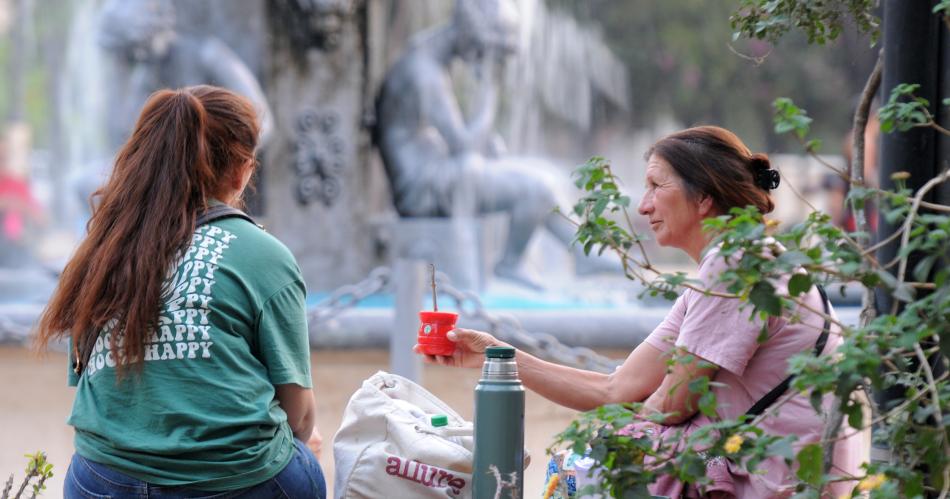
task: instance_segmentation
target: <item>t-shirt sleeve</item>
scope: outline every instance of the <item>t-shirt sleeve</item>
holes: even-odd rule
[[[299,280],[283,287],[268,298],[263,305],[258,323],[257,332],[262,360],[268,372],[268,376],[273,385],[294,384],[307,388],[312,388],[309,339],[306,310],[306,293],[304,283]]]
[[[758,337],[763,323],[758,318],[750,320],[751,308],[740,309],[741,301],[736,298],[719,297],[692,291],[689,296],[676,344],[679,347],[739,376],[743,374],[747,364],[759,347]],[[725,285],[718,282],[719,277],[727,268],[727,263],[716,252],[705,257],[698,276],[706,290],[725,291]]]
[[[677,340],[679,333],[686,312],[685,297],[685,293],[678,297],[673,306],[664,319],[651,333],[644,341],[648,344],[659,350],[663,353],[666,353],[673,349],[674,345]]]

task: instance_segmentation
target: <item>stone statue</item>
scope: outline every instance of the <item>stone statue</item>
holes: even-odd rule
[[[498,96],[495,77],[505,58],[517,48],[517,12],[512,0],[458,0],[450,23],[421,33],[412,38],[406,51],[387,73],[376,101],[375,141],[380,151],[392,188],[395,207],[401,217],[443,217],[503,212],[510,215],[509,235],[504,244],[503,255],[494,270],[496,275],[533,287],[540,287],[520,269],[522,256],[536,228],[542,225],[567,246],[572,242],[574,230],[570,223],[552,211],[558,202],[549,168],[540,168],[537,160],[507,156],[502,143],[494,128]],[[462,61],[472,72],[477,88],[466,117],[453,90],[449,67],[457,60]],[[577,269],[590,268],[579,248],[575,248]]]
[[[116,147],[126,139],[143,104],[151,93],[162,88],[175,88],[199,84],[212,84],[233,90],[249,98],[256,106],[262,121],[262,145],[271,136],[273,129],[273,117],[260,85],[246,64],[225,44],[213,35],[176,32],[175,9],[170,0],[108,0],[101,10],[98,42],[128,70],[129,78],[125,85],[125,97],[110,120],[110,142]]]
[[[353,16],[357,6],[354,0],[271,0],[271,12],[279,14],[274,21],[279,23],[282,33],[296,49],[317,48],[323,50],[333,50],[339,47],[343,34],[343,29],[349,17]]]

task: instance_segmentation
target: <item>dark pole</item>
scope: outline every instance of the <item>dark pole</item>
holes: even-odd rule
[[[938,89],[940,31],[943,27],[938,17],[931,12],[936,1],[892,1],[884,1],[883,31],[884,67],[882,81],[882,101],[886,101],[894,87],[902,83],[915,83],[920,85],[917,96],[927,99],[931,104],[930,112],[935,115],[941,98]],[[933,129],[920,127],[903,132],[882,133],[879,171],[881,188],[893,189],[895,184],[891,177],[894,172],[903,171],[911,173],[906,185],[915,191],[940,172],[936,159],[937,149],[937,134]],[[888,236],[899,228],[902,220],[889,223],[880,215],[877,240]],[[877,254],[878,262],[889,262],[895,258],[900,244],[896,242],[880,249]],[[892,305],[890,294],[879,292],[876,297],[877,310],[881,313],[889,313]],[[933,191],[924,200],[934,202],[936,195]]]
[[[883,36],[884,64],[881,101],[886,102],[893,88],[902,83],[920,84],[917,96],[928,100],[931,114],[936,117],[941,100],[947,95],[940,89],[941,75],[947,71],[944,61],[948,58],[941,52],[943,31],[947,29],[932,11],[937,1],[916,1],[884,0],[883,5]],[[895,183],[891,178],[892,174],[899,171],[909,172],[910,178],[905,182],[909,188],[915,191],[941,172],[946,160],[946,143],[938,147],[938,135],[933,129],[920,127],[905,131],[882,134],[879,162],[880,186],[886,190],[895,189]],[[903,389],[897,387],[875,395],[878,406],[883,412],[903,399]],[[882,240],[897,231],[904,220],[899,219],[890,224],[883,215],[884,207],[878,217],[877,240]],[[875,299],[876,308],[879,314],[891,314],[894,300],[888,292],[877,289]],[[880,248],[875,256],[883,264],[892,261],[899,251],[899,240]],[[932,202],[938,201],[938,190],[933,190],[923,200]],[[912,270],[919,258],[912,254],[908,260],[908,271]],[[888,456],[872,452],[872,459],[877,460]],[[896,266],[890,270],[896,273]]]
[[[941,99],[950,96],[950,25],[942,24],[939,30],[939,68],[937,72],[938,84],[937,82],[938,95],[942,98],[938,100],[938,113],[935,120],[943,127],[950,129],[950,106],[939,105]],[[937,134],[936,165],[937,171],[941,172],[950,167],[950,137],[942,134]],[[939,204],[950,205],[950,183],[945,182],[936,189],[936,199]]]

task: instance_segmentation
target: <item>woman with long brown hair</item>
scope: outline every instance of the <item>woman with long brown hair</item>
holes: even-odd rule
[[[41,347],[58,338],[70,338],[70,384],[78,387],[68,424],[74,426],[76,452],[66,475],[66,497],[325,497],[325,482],[316,458],[303,442],[319,448],[320,437],[314,426],[315,407],[310,371],[304,284],[291,252],[237,209],[254,171],[260,124],[251,102],[228,90],[209,86],[157,91],[146,102],[131,136],[118,153],[110,180],[95,193],[88,234],[65,269],[58,286],[39,323],[37,342]]]

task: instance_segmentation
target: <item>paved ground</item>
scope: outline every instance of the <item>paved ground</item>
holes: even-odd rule
[[[0,408],[0,482],[4,482],[12,471],[20,478],[25,464],[24,453],[45,450],[55,467],[55,475],[44,497],[58,498],[62,495],[62,479],[72,452],[72,430],[64,423],[70,409],[73,393],[65,384],[65,354],[53,353],[40,357],[22,348],[0,347]],[[332,438],[338,427],[346,402],[363,380],[379,370],[388,368],[388,353],[380,350],[320,350],[312,354],[314,384],[318,399],[318,425],[325,438],[325,450],[320,460],[332,491],[333,470]],[[527,397],[526,420],[526,445],[535,458],[526,475],[526,497],[538,497],[542,488],[545,458],[544,451],[556,433],[565,428],[576,413],[529,393]],[[470,420],[473,410],[473,390],[478,378],[478,371],[425,366],[423,385]]]

